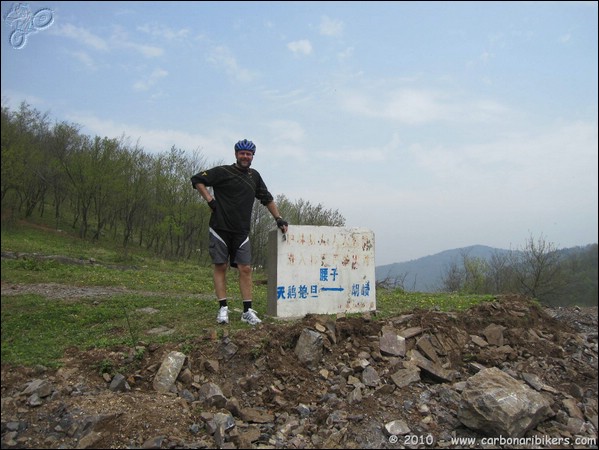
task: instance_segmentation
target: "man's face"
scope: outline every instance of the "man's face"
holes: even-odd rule
[[[254,154],[250,151],[240,150],[235,153],[237,162],[237,165],[241,168],[242,168],[246,169],[250,167],[253,159]]]

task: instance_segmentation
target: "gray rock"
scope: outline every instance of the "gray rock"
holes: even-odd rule
[[[521,382],[506,374],[499,369],[493,368],[485,369],[468,379],[466,388],[462,393],[462,401],[458,410],[458,418],[466,426],[489,435],[501,436],[520,437],[552,414],[550,403],[545,397]]]

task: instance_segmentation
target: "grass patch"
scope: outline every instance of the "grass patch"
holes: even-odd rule
[[[123,343],[123,338],[114,333],[114,324],[118,321],[113,312],[105,308],[96,308],[92,304],[83,302],[72,303],[46,299],[37,295],[21,295],[19,296],[3,296],[1,305],[2,317],[2,362],[17,363],[25,365],[40,364],[45,365],[62,357],[65,348],[74,345],[86,345],[92,338],[95,342],[107,336],[111,336],[113,342]]]
[[[1,338],[2,364],[31,365],[39,364],[56,367],[68,347],[77,347],[83,350],[121,346],[134,347],[141,343],[185,342],[206,334],[207,330],[216,327],[216,303],[212,300],[199,300],[193,297],[177,297],[125,295],[106,298],[67,300],[28,295],[2,296],[1,304],[2,320]],[[147,332],[160,327],[175,331],[169,335],[154,335]],[[232,332],[249,326],[233,320],[229,327]]]
[[[131,267],[121,267],[112,265],[94,264],[67,264],[52,260],[40,260],[34,256],[22,256],[18,259],[3,259],[1,264],[2,274],[2,279],[14,283],[65,283],[78,286],[108,286],[121,287],[141,291],[179,293],[207,293],[212,292],[212,270],[208,267],[200,267],[195,264],[164,261],[148,261],[142,265]]]
[[[405,292],[401,290],[383,290],[379,289],[377,292],[377,303],[378,317],[385,318],[398,315],[416,309],[433,309],[441,311],[461,311],[486,301],[492,301],[495,297],[492,295],[469,295],[441,293],[419,293]]]

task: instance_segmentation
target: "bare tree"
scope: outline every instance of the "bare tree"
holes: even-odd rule
[[[512,293],[518,291],[518,285],[515,271],[510,259],[510,252],[494,251],[488,263],[488,274],[489,278],[488,282],[491,289],[491,293],[495,294],[504,293]]]
[[[465,273],[464,269],[460,266],[456,260],[452,260],[447,266],[441,282],[442,286],[442,290],[446,292],[459,292],[464,288]]]
[[[386,278],[382,280],[377,282],[377,289],[398,289],[402,291],[406,291],[406,280],[409,274],[408,272],[404,272],[394,275],[396,276],[392,276],[389,273]]]
[[[512,252],[516,276],[521,292],[546,303],[556,295],[565,286],[565,280],[559,254],[555,245],[549,242],[541,235],[536,241],[531,234],[523,250],[519,252]]]

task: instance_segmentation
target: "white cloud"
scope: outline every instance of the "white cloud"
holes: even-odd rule
[[[297,40],[299,41],[294,41],[287,44],[287,47],[294,53],[301,53],[305,55],[308,55],[312,53],[312,46],[309,40]]]
[[[485,143],[472,144],[461,146],[438,145],[432,148],[426,148],[421,145],[414,145],[410,151],[419,169],[423,169],[427,176],[448,186],[470,190],[469,195],[488,198],[505,197],[506,205],[511,200],[525,201],[517,198],[524,193],[531,196],[527,200],[532,203],[544,202],[557,204],[575,200],[566,198],[574,192],[578,192],[577,201],[597,195],[597,131],[593,123],[570,123],[556,125],[534,134],[527,132],[506,136],[497,136]],[[532,192],[539,192],[545,200],[532,197]],[[592,193],[588,191],[588,186],[593,186]]]
[[[164,52],[163,48],[141,44],[125,41],[119,41],[120,46],[124,48],[130,49],[141,54],[146,57],[151,58],[162,56]]]
[[[352,57],[354,53],[354,47],[347,47],[346,49],[341,52],[339,52],[337,56],[340,61],[343,61],[348,59]]]
[[[229,76],[239,81],[246,82],[250,81],[254,78],[254,74],[250,70],[240,67],[236,59],[227,47],[223,46],[218,46],[213,48],[209,55],[208,55],[206,59],[216,67],[224,69]]]
[[[273,140],[276,142],[285,142],[298,143],[302,142],[305,137],[305,132],[302,126],[298,122],[289,120],[274,120],[268,125],[273,136]]]
[[[138,30],[148,34],[152,36],[167,40],[172,40],[185,39],[190,36],[191,32],[188,28],[174,29],[162,25],[156,24],[147,24],[137,27]]]
[[[139,44],[131,41],[126,31],[117,27],[111,37],[111,42],[114,48],[123,48],[135,51],[135,52],[139,53],[145,57],[152,58],[162,56],[164,52],[162,48],[143,44]]]
[[[288,107],[304,104],[314,99],[314,93],[309,92],[305,89],[296,89],[287,91],[271,90],[263,90],[264,96],[273,104],[280,104],[284,103]]]
[[[440,121],[472,121],[481,122],[504,115],[508,110],[504,105],[490,100],[465,100],[447,93],[434,90],[418,89],[397,89],[384,92],[384,96],[378,97],[366,94],[361,91],[352,91],[345,94],[342,100],[343,105],[351,112],[370,117],[387,119],[410,125],[418,125]]]
[[[157,83],[159,80],[168,76],[168,71],[160,68],[156,68],[145,80],[140,80],[134,83],[133,88],[138,91],[145,91]]]
[[[571,35],[570,33],[566,33],[566,34],[560,36],[558,39],[560,43],[566,43],[570,41],[571,39]]]
[[[344,99],[345,106],[352,112],[367,116],[394,120],[402,123],[415,125],[429,122],[437,120],[449,114],[447,110],[448,105],[444,103],[442,96],[432,91],[420,90],[403,89],[389,92],[384,98],[374,98],[361,92],[352,92],[347,94]]]
[[[53,27],[49,29],[53,34],[69,38],[74,40],[88,47],[101,51],[110,51],[116,48],[124,48],[133,50],[141,54],[146,57],[152,58],[162,56],[164,52],[162,48],[148,45],[131,42],[125,32],[117,29],[111,36],[109,40],[107,40],[87,30],[87,29],[70,24],[66,24],[58,27]]]
[[[327,16],[323,16],[321,20],[320,27],[320,34],[328,36],[338,37],[342,35],[344,26],[342,21],[332,19]]]
[[[390,141],[382,145],[376,146],[360,146],[356,148],[345,148],[330,150],[324,150],[319,153],[319,157],[338,161],[341,153],[343,163],[359,163],[363,171],[367,171],[367,166],[376,165],[385,162],[389,162],[398,154],[400,147],[400,139],[398,133],[392,133]]]
[[[75,26],[71,24],[66,24],[61,26],[51,27],[49,30],[52,34],[73,39],[87,46],[98,50],[105,51],[109,51],[109,45],[105,40],[83,28]]]
[[[223,154],[233,153],[227,150],[232,146],[223,142],[221,135],[216,138],[209,136],[195,133],[191,133],[170,129],[146,128],[131,124],[118,123],[114,121],[102,119],[91,113],[82,112],[69,115],[68,120],[80,124],[85,124],[86,130],[82,133],[89,135],[106,136],[110,138],[116,138],[123,137],[134,142],[138,142],[141,148],[148,153],[161,153],[168,152],[173,146],[190,151],[199,149],[208,160],[216,160],[221,159]]]
[[[95,70],[97,66],[96,65],[94,60],[87,52],[81,51],[73,51],[75,52],[70,52],[71,55],[85,66],[91,69]]]

